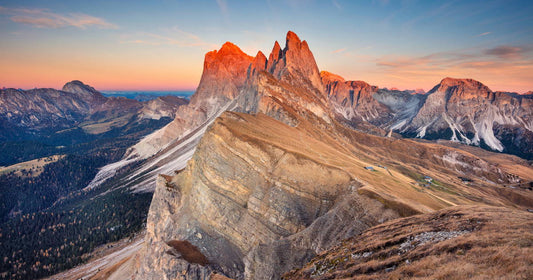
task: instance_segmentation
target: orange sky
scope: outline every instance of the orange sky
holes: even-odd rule
[[[533,2],[513,0],[491,3],[480,7],[478,1],[443,2],[439,1],[302,1],[239,1],[221,0],[209,2],[192,1],[186,4],[174,1],[138,2],[121,3],[101,0],[87,1],[7,1],[0,5],[0,62],[0,87],[28,88],[41,87],[61,88],[64,83],[73,80],[80,80],[100,90],[192,90],[196,88],[202,72],[204,53],[219,48],[225,41],[231,41],[253,56],[259,50],[268,55],[276,39],[283,45],[286,32],[291,29],[308,42],[320,68],[340,75],[349,80],[361,80],[380,87],[429,90],[445,77],[472,78],[480,81],[494,90],[513,91],[522,93],[533,89]]]

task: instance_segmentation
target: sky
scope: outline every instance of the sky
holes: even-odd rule
[[[97,0],[87,1],[26,0],[0,1],[0,87],[29,88],[39,87],[60,88],[68,81],[80,80],[100,90],[194,90],[200,80],[205,52],[219,48],[226,41],[233,42],[249,55],[254,55],[260,50],[268,56],[276,39],[283,47],[287,31],[292,30],[303,40],[307,41],[315,57],[319,68],[342,76],[348,80],[361,80],[380,87],[429,90],[445,77],[472,78],[480,81],[493,90],[512,91],[520,93],[533,90],[533,1],[492,0],[478,1],[375,0],[361,1],[342,0],[238,1],[223,0],[201,1],[134,1]]]

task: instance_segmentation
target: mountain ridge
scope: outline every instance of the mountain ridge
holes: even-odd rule
[[[284,50],[276,42],[268,59],[259,52],[245,70],[246,79],[240,91],[234,94],[235,112],[225,112],[213,120],[199,141],[190,161],[172,176],[159,176],[148,216],[146,242],[135,275],[135,279],[211,279],[214,273],[237,279],[279,279],[283,273],[310,260],[322,250],[327,250],[346,237],[356,235],[373,226],[396,217],[432,212],[449,206],[479,204],[523,208],[533,204],[532,194],[525,189],[509,189],[505,185],[520,184],[533,179],[530,166],[514,157],[503,159],[493,157],[483,158],[478,153],[427,141],[420,141],[393,136],[375,135],[351,129],[355,124],[336,113],[322,83],[317,66],[306,42],[289,31]],[[394,107],[382,107],[390,111],[388,126],[399,116],[407,120],[417,115],[418,109],[407,116],[401,114],[401,108],[424,106],[424,97],[406,92],[382,90],[364,83],[354,83],[336,78],[334,82],[347,86],[344,95],[330,90],[330,96],[350,96],[350,91],[360,86],[370,89],[360,95],[367,104],[393,104],[397,99],[404,102]],[[185,241],[193,245],[209,263],[188,262],[170,245]],[[339,106],[358,105],[340,98]],[[300,63],[303,56],[309,61]]]

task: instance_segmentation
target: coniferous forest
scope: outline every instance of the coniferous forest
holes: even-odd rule
[[[122,239],[141,231],[145,222],[152,195],[151,193],[134,194],[126,188],[108,189],[114,182],[109,182],[93,190],[84,190],[103,165],[120,160],[127,148],[134,144],[146,133],[162,126],[167,123],[169,119],[139,123],[127,132],[116,130],[104,135],[92,136],[81,133],[70,135],[60,141],[52,137],[0,143],[2,151],[0,158],[0,166],[6,166],[29,160],[56,155],[61,155],[57,161],[46,162],[42,167],[0,173],[0,279],[36,279],[52,275],[85,262],[90,254],[97,246]]]

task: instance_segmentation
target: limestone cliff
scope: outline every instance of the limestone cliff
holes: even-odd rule
[[[378,92],[378,87],[369,85],[368,83],[361,81],[346,81],[340,76],[325,71],[321,71],[321,77],[325,86],[327,95],[333,111],[339,114],[347,120],[354,121],[354,120],[367,121],[373,123],[382,123],[386,122],[392,118],[392,111],[386,106],[380,103],[373,95]]]
[[[397,216],[393,211],[387,210],[377,201],[359,195],[356,190],[362,185],[348,173],[334,164],[335,158],[344,158],[341,151],[315,139],[303,130],[290,127],[262,114],[255,116],[246,114],[224,113],[204,136],[195,154],[184,171],[167,182],[161,177],[150,209],[147,226],[147,246],[137,279],[179,279],[182,275],[186,279],[207,279],[211,272],[217,272],[236,279],[278,279],[281,271],[286,271],[308,260],[321,250],[328,248],[343,238],[359,233],[370,226]],[[205,266],[187,262],[184,258],[167,253],[171,248],[166,244],[173,240],[186,240],[196,246],[210,262]]]
[[[512,138],[518,138],[530,144],[533,137],[533,103],[531,97],[499,92],[492,92],[488,87],[477,81],[470,79],[463,79],[445,78],[428,93],[423,105],[412,120],[399,130],[414,134],[418,137],[449,139],[469,144],[484,145],[498,151],[514,151],[520,145],[520,141],[516,141]],[[514,131],[513,136],[506,134],[505,130]],[[531,156],[532,150],[526,148],[525,153]]]
[[[330,248],[344,238],[356,235],[372,226],[397,217],[429,212],[449,206],[466,204],[519,205],[524,208],[533,203],[532,195],[526,191],[505,189],[501,184],[517,184],[533,178],[530,167],[514,158],[483,160],[477,150],[466,152],[453,147],[402,139],[380,137],[348,129],[334,119],[322,84],[317,84],[318,70],[305,42],[289,31],[284,50],[276,42],[268,60],[260,51],[245,69],[246,78],[234,105],[239,112],[225,112],[207,129],[187,166],[176,175],[159,177],[147,221],[147,238],[136,279],[211,279],[214,273],[236,279],[279,279],[282,273],[304,263],[321,251]],[[363,94],[369,98],[372,88],[362,83]],[[436,182],[429,184],[423,179],[425,174]],[[467,186],[461,179],[466,173],[469,177]]]
[[[283,50],[276,41],[267,61],[262,53],[258,54],[248,71],[248,77],[242,92],[237,101],[241,111],[249,113],[261,112],[292,126],[296,126],[300,117],[308,120],[311,118],[324,125],[331,124],[332,118],[317,65],[306,41],[301,41],[295,33],[288,31],[286,38],[286,44]]]

